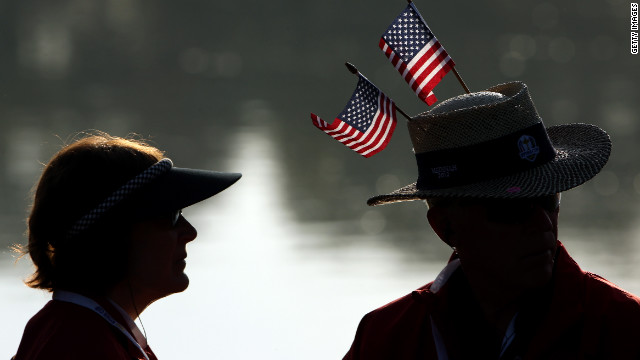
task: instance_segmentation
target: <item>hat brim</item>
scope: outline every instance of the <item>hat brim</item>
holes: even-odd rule
[[[506,176],[471,184],[447,188],[430,190],[418,189],[414,183],[387,194],[373,197],[367,201],[368,205],[373,206],[404,201],[422,200],[433,197],[463,197],[486,198],[528,198],[549,195],[565,191],[578,186],[592,178],[602,169],[608,160],[611,149],[611,142],[609,136],[602,130],[596,126],[587,124],[564,124],[547,128],[548,135],[557,153],[554,159],[544,164],[526,171]]]
[[[242,174],[173,167],[167,173],[162,175],[146,186],[129,200],[127,206],[130,215],[142,218],[148,218],[185,208],[218,194],[239,180]]]

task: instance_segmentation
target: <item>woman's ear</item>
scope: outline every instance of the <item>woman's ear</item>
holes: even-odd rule
[[[439,238],[448,245],[452,247],[456,245],[452,241],[452,237],[453,231],[449,217],[448,213],[447,208],[438,206],[434,206],[429,208],[427,214],[427,218],[430,225]]]

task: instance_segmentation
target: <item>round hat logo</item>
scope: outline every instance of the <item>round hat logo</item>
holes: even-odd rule
[[[536,158],[540,151],[539,147],[538,147],[534,138],[527,135],[522,135],[518,141],[518,146],[520,151],[520,155],[521,159],[525,159],[533,162]]]

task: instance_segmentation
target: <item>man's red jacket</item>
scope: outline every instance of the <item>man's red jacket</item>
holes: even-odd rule
[[[512,356],[524,360],[543,359],[640,359],[640,298],[625,291],[597,275],[582,271],[559,241],[553,280],[546,290],[534,295],[528,306],[534,309],[516,336],[520,335],[520,357]],[[499,350],[495,353],[496,345],[491,343],[492,335],[482,323],[483,318],[470,292],[454,290],[454,283],[461,278],[465,281],[461,271],[457,271],[457,277],[453,277],[437,292],[431,292],[432,282],[409,294],[367,314],[360,323],[352,346],[343,360],[375,360],[438,359],[432,328],[432,320],[443,330],[444,341],[450,360],[462,358],[483,358],[487,354],[493,354],[492,358],[499,359]]]

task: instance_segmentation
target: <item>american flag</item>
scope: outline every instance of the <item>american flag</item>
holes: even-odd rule
[[[396,107],[392,100],[383,93],[365,77],[358,73],[359,79],[357,86],[350,100],[342,111],[330,125],[312,112],[311,118],[315,126],[342,143],[367,158],[383,150],[389,142],[396,125]]]
[[[379,46],[395,67],[420,99],[431,105],[436,102],[436,98],[432,90],[455,64],[433,34],[413,3],[409,3],[407,7],[394,21],[380,39]]]

